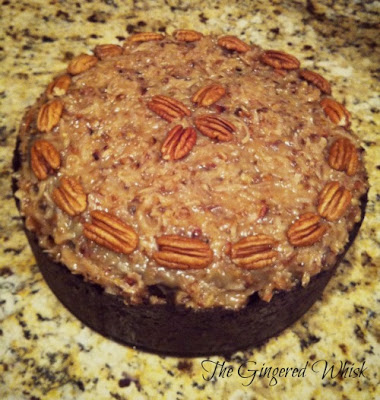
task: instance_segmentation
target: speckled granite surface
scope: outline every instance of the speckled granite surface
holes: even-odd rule
[[[380,396],[379,385],[380,326],[379,319],[380,206],[379,87],[377,74],[380,60],[377,40],[379,29],[379,2],[321,1],[219,1],[211,2],[168,0],[152,1],[90,0],[81,2],[50,0],[18,1],[2,0],[0,8],[1,23],[0,34],[0,164],[1,168],[0,183],[0,399],[263,399],[306,398],[372,399]],[[24,108],[32,103],[55,74],[64,68],[71,57],[102,42],[119,43],[132,31],[153,30],[170,32],[179,27],[192,28],[206,33],[227,31],[267,48],[283,49],[296,55],[305,67],[313,68],[335,83],[332,95],[344,102],[353,115],[353,128],[362,139],[371,183],[367,213],[360,235],[328,287],[322,301],[317,302],[307,315],[277,338],[254,350],[237,353],[228,360],[221,357],[182,359],[152,355],[121,346],[100,336],[78,322],[56,299],[42,279],[25,238],[11,192],[11,160],[18,125]],[[286,367],[305,368],[293,376],[272,378],[273,369]],[[273,367],[264,377],[258,377],[263,367]],[[334,376],[346,361],[347,373]],[[324,367],[336,369],[323,377]],[[226,368],[223,374],[219,365],[223,363]]]

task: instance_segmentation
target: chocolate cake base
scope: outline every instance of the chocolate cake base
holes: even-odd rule
[[[367,197],[362,200],[362,218],[354,227],[350,234],[350,239],[334,268],[322,272],[311,279],[307,287],[299,286],[288,292],[282,292],[275,294],[269,303],[261,300],[257,294],[253,295],[243,309],[235,311],[219,307],[197,310],[176,305],[169,299],[166,305],[126,305],[120,297],[105,293],[100,286],[87,282],[81,276],[72,274],[64,265],[55,262],[39,247],[36,235],[25,229],[26,234],[40,269],[48,285],[65,307],[86,325],[103,335],[119,342],[145,351],[176,356],[189,356],[228,355],[236,351],[260,345],[266,340],[278,334],[297,320],[322,296],[323,290],[334,273],[338,264],[352,243],[357,234],[364,216]],[[19,155],[16,149],[14,161],[14,170],[17,171],[20,165]],[[13,191],[17,190],[17,180],[13,181]]]

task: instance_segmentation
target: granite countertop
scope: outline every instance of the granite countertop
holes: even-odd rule
[[[0,364],[0,399],[9,399],[263,399],[306,398],[372,399],[380,395],[379,386],[380,325],[379,320],[380,197],[379,102],[378,68],[380,59],[376,41],[379,37],[379,6],[377,2],[329,1],[232,1],[221,0],[212,2],[169,0],[150,1],[93,0],[81,1],[38,0],[30,1],[1,0],[0,54],[0,163],[1,167],[0,184]],[[333,82],[333,96],[347,106],[353,116],[352,127],[362,140],[371,187],[366,216],[359,236],[327,288],[322,301],[318,301],[307,314],[291,327],[259,348],[235,354],[228,359],[221,357],[183,359],[153,355],[119,345],[95,333],[83,325],[62,306],[45,284],[29,248],[11,192],[11,160],[19,123],[25,108],[33,103],[55,74],[64,69],[74,54],[89,50],[99,43],[122,43],[129,33],[140,31],[170,32],[179,27],[220,34],[226,31],[265,48],[283,49],[297,56],[305,67],[314,69]],[[305,368],[297,376],[271,377],[275,368]],[[259,378],[261,367],[272,367],[271,373]],[[336,374],[343,363],[348,368],[344,374]]]

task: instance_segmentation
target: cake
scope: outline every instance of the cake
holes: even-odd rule
[[[350,129],[350,115],[344,105],[333,99],[330,83],[318,73],[301,67],[298,58],[279,50],[264,50],[232,36],[207,36],[191,30],[179,30],[170,35],[155,33],[140,33],[129,36],[123,45],[103,44],[96,46],[92,54],[81,54],[73,58],[64,72],[53,79],[36,103],[28,109],[22,122],[14,162],[14,190],[27,235],[43,275],[55,294],[70,311],[89,326],[106,336],[132,346],[159,353],[185,355],[224,354],[259,344],[280,332],[300,317],[321,295],[337,264],[352,241],[364,216],[367,182],[359,140]]]

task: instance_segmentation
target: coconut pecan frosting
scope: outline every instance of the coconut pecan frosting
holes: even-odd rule
[[[22,166],[17,176],[19,189],[17,193],[27,228],[35,233],[42,247],[56,260],[66,265],[72,272],[101,285],[109,292],[123,296],[128,304],[165,302],[166,290],[175,293],[175,302],[196,308],[219,306],[235,309],[243,307],[250,295],[256,292],[268,302],[275,291],[292,289],[299,281],[305,286],[312,276],[332,266],[348,239],[348,233],[360,218],[359,199],[366,190],[366,181],[358,139],[350,129],[350,115],[344,106],[331,98],[331,84],[318,73],[301,68],[298,58],[281,51],[263,49],[232,36],[215,37],[188,30],[178,30],[171,36],[155,33],[141,33],[130,36],[122,46],[110,44],[96,46],[92,54],[81,54],[71,61],[66,71],[51,82],[38,102],[27,113],[20,129]]]

